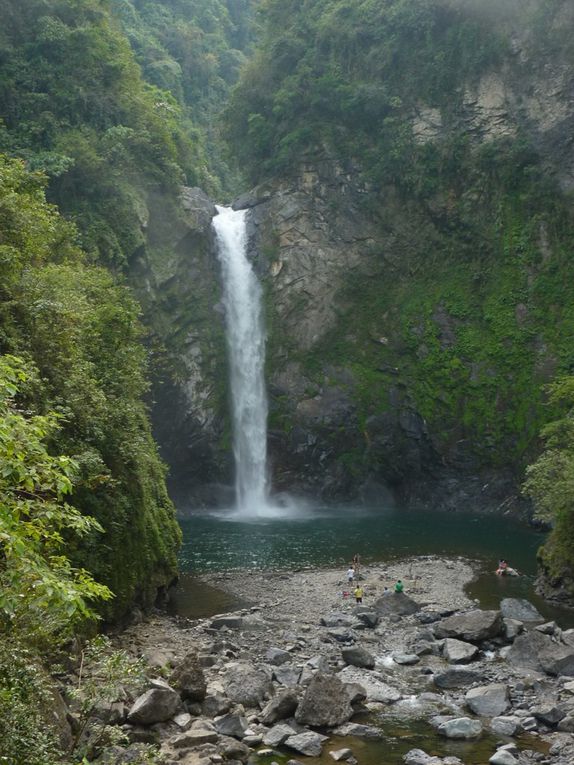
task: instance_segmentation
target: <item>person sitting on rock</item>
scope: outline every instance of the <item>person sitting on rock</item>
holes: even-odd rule
[[[394,589],[395,593],[402,593],[404,589],[404,585],[400,579],[398,579],[395,585]]]

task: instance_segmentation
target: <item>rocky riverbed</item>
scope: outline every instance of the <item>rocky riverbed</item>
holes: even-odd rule
[[[107,748],[98,761],[115,765],[135,761],[140,742],[156,742],[167,765],[196,765],[286,762],[348,761],[371,765],[387,763],[385,729],[400,722],[402,729],[427,727],[426,750],[415,746],[401,757],[407,765],[543,764],[572,765],[574,757],[574,630],[562,631],[555,623],[545,623],[527,601],[505,600],[498,611],[482,611],[464,594],[464,587],[474,576],[474,565],[466,559],[422,558],[365,567],[360,572],[364,593],[363,604],[356,604],[341,570],[231,572],[209,576],[209,584],[227,590],[249,605],[238,612],[195,621],[155,615],[115,637],[115,643],[132,655],[144,657],[148,665],[148,689],[137,698],[125,698],[114,705],[114,724],[126,732],[132,744]],[[480,755],[449,754],[448,743],[481,742]],[[404,580],[405,593],[392,592],[396,579]]]

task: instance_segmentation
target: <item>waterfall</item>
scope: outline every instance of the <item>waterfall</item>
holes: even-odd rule
[[[246,212],[217,206],[218,213],[212,223],[216,234],[218,258],[221,264],[227,341],[229,360],[235,466],[236,503],[238,514],[245,516],[257,516],[269,509],[267,482],[267,401],[264,378],[265,348],[265,334],[262,313],[261,287],[247,258]]]

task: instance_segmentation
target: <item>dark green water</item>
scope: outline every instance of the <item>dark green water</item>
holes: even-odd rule
[[[540,533],[516,521],[501,517],[411,511],[407,512],[388,508],[370,508],[345,507],[307,509],[289,518],[242,521],[232,514],[198,514],[180,520],[185,538],[180,558],[181,571],[203,574],[209,570],[287,568],[302,566],[346,566],[355,552],[359,552],[364,563],[385,561],[414,555],[443,554],[479,558],[494,570],[499,558],[503,557],[523,573],[533,575],[536,569],[535,553],[545,538]]]

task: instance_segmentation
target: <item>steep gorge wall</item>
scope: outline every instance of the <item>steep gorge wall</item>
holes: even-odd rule
[[[267,288],[271,401],[271,443],[275,485],[336,497],[389,490],[415,504],[455,508],[502,509],[516,507],[525,463],[536,453],[538,431],[550,414],[544,403],[543,385],[571,367],[572,308],[572,190],[574,186],[574,156],[569,135],[574,109],[574,80],[570,47],[550,48],[527,27],[508,28],[508,54],[494,66],[462,86],[443,109],[420,100],[403,120],[418,148],[441,151],[443,159],[458,150],[456,178],[441,177],[432,159],[418,169],[436,181],[430,194],[408,194],[394,184],[373,187],[359,163],[335,159],[331,150],[300,163],[297,172],[260,186],[235,204],[252,208],[254,255]],[[556,27],[573,23],[574,8],[563,2],[552,23]]]

